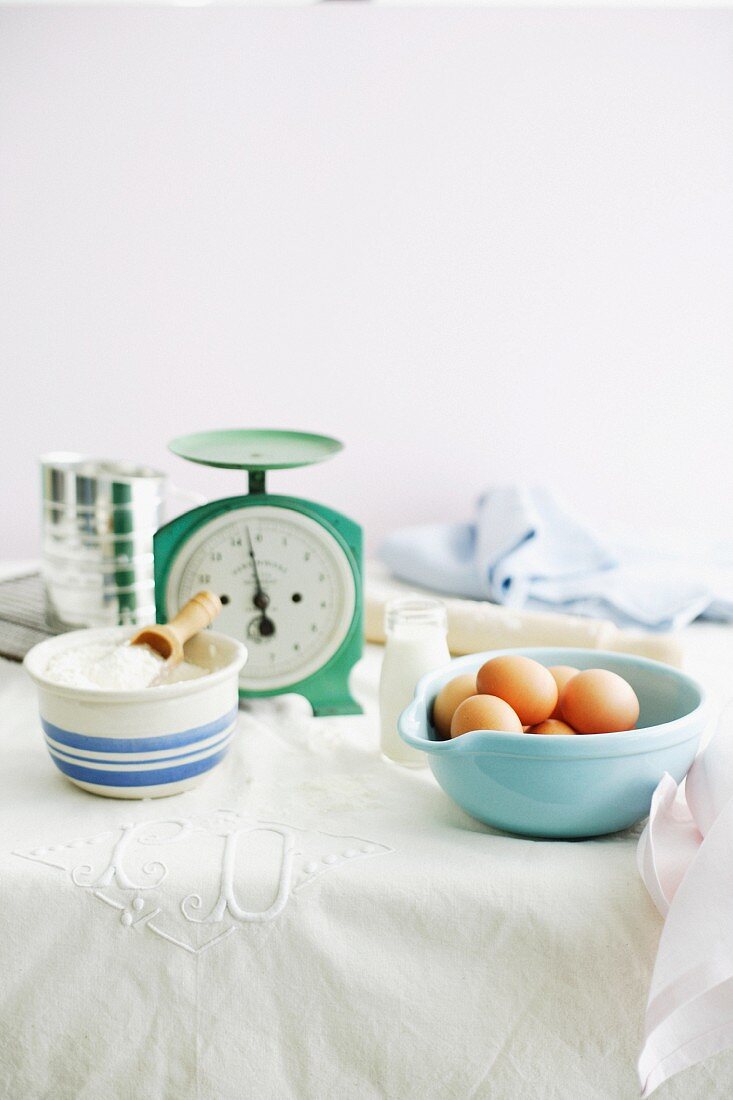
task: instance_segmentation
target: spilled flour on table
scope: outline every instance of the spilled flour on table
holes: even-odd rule
[[[323,778],[313,778],[296,785],[296,790],[301,794],[310,809],[326,811],[343,811],[370,807],[378,804],[380,800],[381,786],[371,777],[367,775],[360,776],[347,773],[332,773]]]

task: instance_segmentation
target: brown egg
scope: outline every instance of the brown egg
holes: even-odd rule
[[[626,680],[614,673],[600,668],[581,672],[570,680],[563,690],[561,704],[563,720],[567,722],[580,734],[603,733],[631,730],[639,717],[639,704],[637,696]]]
[[[490,695],[482,694],[472,696],[459,704],[454,713],[451,724],[451,737],[456,737],[473,730],[489,730],[522,733],[522,725],[515,711],[505,701]]]
[[[450,738],[450,732],[452,717],[458,705],[471,696],[476,695],[476,683],[474,674],[465,674],[455,678],[444,685],[434,701],[432,718],[433,724],[440,736],[444,739]]]
[[[494,658],[486,662],[479,670],[477,677],[477,689],[479,693],[493,695],[507,702],[518,715],[522,724],[534,725],[550,717],[558,701],[558,688],[552,675],[547,668],[532,659],[519,655],[508,655]]]
[[[558,701],[550,717],[552,719],[561,719],[561,703],[560,699],[563,690],[568,681],[580,671],[576,667],[560,665],[562,666],[552,666],[547,669],[552,675],[557,685],[559,696]]]
[[[529,728],[529,733],[533,734],[548,735],[575,735],[576,731],[566,723],[560,720],[551,718],[534,726]]]

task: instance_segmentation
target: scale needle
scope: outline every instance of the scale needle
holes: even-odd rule
[[[259,632],[261,637],[271,637],[275,632],[275,623],[267,617],[266,610],[270,602],[269,598],[262,588],[249,528],[247,526],[246,531],[249,556],[252,562],[255,584],[255,592],[253,598],[253,604],[261,613],[259,624]]]

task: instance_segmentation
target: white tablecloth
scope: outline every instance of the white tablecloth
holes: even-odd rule
[[[534,841],[497,834],[466,817],[438,788],[430,774],[391,766],[378,757],[375,689],[381,651],[371,649],[355,673],[355,690],[367,707],[365,717],[315,720],[285,700],[243,715],[229,759],[196,791],[165,800],[129,803],[92,797],[70,785],[52,766],[42,745],[32,687],[19,666],[0,663],[0,1096],[21,1100],[243,1100],[378,1100],[470,1100],[623,1100],[639,1096],[635,1071],[645,1000],[661,922],[634,869],[636,833],[574,843]],[[733,633],[702,626],[688,632],[689,668],[721,694],[733,669]],[[672,1081],[657,1092],[660,1100],[716,1100],[733,1096],[733,1056],[724,1054]]]

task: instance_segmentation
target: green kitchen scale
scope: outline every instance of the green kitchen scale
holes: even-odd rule
[[[301,432],[252,429],[233,429],[181,436],[168,444],[171,451],[182,458],[213,467],[247,470],[250,493],[209,502],[181,515],[160,528],[153,539],[157,621],[167,622],[190,597],[203,588],[219,594],[223,607],[215,628],[245,643],[249,657],[240,675],[240,697],[261,697],[293,692],[306,696],[317,715],[362,713],[349,691],[349,673],[363,651],[362,530],[354,521],[321,504],[265,491],[266,472],[315,464],[339,452],[343,445],[333,438]]]

